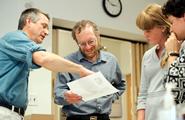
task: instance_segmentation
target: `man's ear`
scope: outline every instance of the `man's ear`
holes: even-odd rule
[[[26,24],[30,24],[31,23],[31,19],[29,18],[27,18],[25,22]]]

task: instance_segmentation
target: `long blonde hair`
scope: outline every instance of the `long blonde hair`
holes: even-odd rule
[[[167,16],[163,15],[161,6],[155,3],[151,4],[149,4],[144,10],[140,12],[136,19],[136,23],[137,27],[141,29],[142,30],[149,30],[155,27],[155,26],[159,26],[164,28],[164,35],[165,35],[167,39],[170,34],[170,28],[171,24],[170,23],[166,17]],[[166,53],[163,57],[162,55],[161,66],[162,68],[166,65],[167,61]]]
[[[141,29],[142,30],[148,30],[154,28],[156,26],[162,26],[164,27],[166,32],[165,31],[166,35],[169,35],[170,33],[170,27],[171,25],[166,17],[162,14],[162,10],[160,5],[154,3],[149,5],[137,16],[136,21],[136,23],[137,27]]]

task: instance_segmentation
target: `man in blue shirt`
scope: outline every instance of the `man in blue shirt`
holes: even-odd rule
[[[71,72],[79,74],[81,76],[85,76],[92,73],[91,71],[79,65],[60,57],[56,55],[45,51],[46,50],[38,45],[38,44],[42,43],[44,39],[48,34],[48,25],[50,19],[48,15],[43,12],[39,10],[34,8],[30,8],[22,12],[21,17],[20,15],[18,30],[17,31],[8,33],[0,39],[0,97],[0,120],[20,120],[23,118],[27,105],[28,100],[27,98],[28,84],[28,80],[30,69],[38,68],[42,66],[50,70],[60,72]]]
[[[95,72],[101,71],[102,73],[109,82],[115,87],[120,90],[118,93],[113,94],[98,98],[98,99],[91,100],[86,102],[82,101],[82,97],[76,93],[74,93],[70,91],[68,85],[67,87],[67,83],[75,80],[79,78],[80,77],[75,74],[71,73],[58,73],[55,89],[55,102],[60,105],[63,105],[63,110],[66,114],[67,116],[67,120],[89,120],[91,119],[96,120],[94,119],[101,120],[110,120],[109,117],[111,110],[112,103],[124,92],[125,88],[125,81],[123,80],[121,71],[116,58],[110,53],[103,51],[101,51],[102,47],[100,41],[100,35],[96,24],[91,21],[87,20],[82,20],[75,25],[72,32],[73,39],[74,39],[79,47],[79,50],[73,53],[66,57],[69,60],[78,64],[80,64],[87,68],[87,69],[91,70]]]

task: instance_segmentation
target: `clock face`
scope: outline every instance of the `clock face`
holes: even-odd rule
[[[103,0],[103,7],[105,11],[108,15],[112,17],[116,17],[120,15],[122,11],[122,5],[121,0]]]

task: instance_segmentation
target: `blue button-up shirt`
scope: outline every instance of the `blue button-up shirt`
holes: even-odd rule
[[[29,39],[27,35],[22,31],[17,30],[19,31],[11,32],[10,32],[0,39],[0,103],[2,103],[12,105],[19,107],[26,108],[28,99],[27,100],[28,82],[28,78],[30,70],[36,68],[40,67],[33,63],[32,58],[32,53],[36,51],[45,50],[36,44],[36,43]]]
[[[92,71],[96,72],[101,71],[102,73],[109,82],[115,87],[120,90],[119,92],[111,95],[109,95],[85,102],[83,101],[77,104],[68,104],[65,100],[64,93],[69,90],[67,83],[75,80],[80,78],[77,74],[67,73],[58,73],[55,88],[55,102],[60,105],[63,105],[63,111],[68,115],[66,116],[77,115],[84,115],[96,113],[103,114],[110,114],[113,101],[116,99],[124,92],[125,88],[125,81],[123,80],[121,71],[116,59],[113,55],[109,53],[104,51],[100,51],[100,56],[95,63],[90,62],[84,58],[80,51],[76,51],[78,52],[73,53],[67,57],[66,58],[78,64],[80,64]]]

